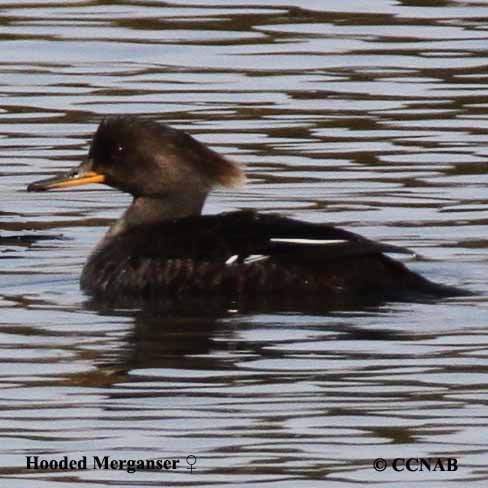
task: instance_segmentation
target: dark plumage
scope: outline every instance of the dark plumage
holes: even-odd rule
[[[325,225],[305,223],[273,215],[260,215],[253,212],[234,212],[213,216],[189,217],[157,224],[143,225],[109,239],[93,253],[83,271],[81,282],[83,288],[101,295],[123,296],[134,295],[154,299],[161,295],[179,298],[197,293],[215,293],[232,297],[249,297],[255,294],[280,294],[284,296],[312,294],[317,298],[329,295],[356,294],[378,291],[388,294],[402,290],[429,293],[446,293],[448,289],[434,284],[411,272],[404,265],[385,256],[383,252],[399,252],[399,248],[373,242],[351,233]],[[283,241],[295,237],[304,240],[332,240],[331,244],[301,244]]]
[[[351,297],[374,293],[389,297],[415,293],[443,296],[458,294],[459,290],[430,282],[383,254],[387,252],[409,252],[404,249],[374,242],[352,233],[323,224],[311,224],[273,215],[261,215],[251,211],[202,216],[201,211],[208,192],[217,185],[231,186],[243,180],[243,174],[237,165],[211,150],[184,132],[157,123],[129,117],[116,117],[102,122],[94,136],[87,160],[69,173],[31,184],[28,190],[37,191],[96,182],[102,182],[132,194],[135,199],[123,216],[116,222],[89,258],[81,277],[81,287],[93,296],[122,303],[130,297],[145,301],[178,301],[214,295],[231,303],[267,296],[279,297],[286,301],[295,300],[298,308],[302,300],[330,301],[336,297]]]

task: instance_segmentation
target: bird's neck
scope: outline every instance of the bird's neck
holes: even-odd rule
[[[206,193],[198,194],[181,192],[183,193],[169,197],[162,198],[154,197],[136,197],[126,211],[111,228],[109,232],[110,236],[118,235],[142,224],[154,224],[195,215],[200,215],[207,195]]]

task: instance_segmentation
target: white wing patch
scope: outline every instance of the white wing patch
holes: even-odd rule
[[[249,264],[264,261],[270,258],[270,256],[268,255],[250,255],[244,259],[244,264]]]
[[[250,264],[259,262],[264,261],[270,258],[270,256],[269,255],[265,255],[257,254],[256,255],[252,254],[243,259],[243,264]],[[225,266],[230,266],[237,262],[239,258],[239,255],[232,255],[232,256],[228,258],[225,262]]]
[[[239,256],[237,255],[233,255],[225,261],[225,265],[229,266],[233,264],[238,260]]]
[[[275,243],[310,245],[319,245],[323,246],[340,244],[350,242],[349,240],[343,239],[316,239],[294,238],[270,238],[270,242]],[[240,262],[245,265],[266,261],[271,257],[270,255],[252,254],[240,259],[240,255],[236,254],[229,257],[225,262],[225,266],[231,266],[238,262]]]
[[[348,240],[326,239],[310,239],[296,238],[298,239],[290,238],[271,238],[270,241],[276,243],[298,244],[309,245],[331,245],[349,242]]]

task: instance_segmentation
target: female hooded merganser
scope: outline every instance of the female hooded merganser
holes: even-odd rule
[[[134,200],[121,218],[114,224],[89,257],[81,277],[81,287],[93,296],[123,303],[131,297],[146,300],[184,299],[199,296],[217,295],[227,297],[233,304],[243,298],[265,295],[281,297],[285,301],[292,298],[298,305],[302,299],[330,301],[335,298],[376,293],[386,298],[408,293],[445,296],[458,294],[459,290],[430,282],[384,254],[391,252],[410,252],[403,248],[374,242],[353,233],[323,224],[312,224],[270,214],[261,215],[252,211],[239,211],[216,215],[201,215],[202,208],[209,192],[216,186],[231,187],[243,181],[243,173],[237,165],[213,151],[186,133],[155,122],[132,117],[117,117],[103,120],[93,138],[87,159],[78,167],[62,175],[33,183],[28,187],[28,191],[40,191],[96,183],[103,183],[131,194]]]

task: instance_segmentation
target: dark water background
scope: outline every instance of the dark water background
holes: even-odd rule
[[[98,1],[1,1],[0,8],[0,235],[49,234],[54,238],[28,245],[3,240],[0,250],[0,479],[1,487],[146,486],[260,486],[307,487],[364,484],[386,486],[485,486],[488,475],[488,303],[488,215],[487,211],[488,101],[488,2],[355,0],[332,2],[308,0],[215,1],[199,0],[102,2]],[[206,206],[208,212],[247,208],[275,211],[306,220],[336,223],[369,237],[413,248],[423,257],[409,260],[409,266],[434,280],[480,291],[478,296],[435,303],[388,303],[377,307],[337,310],[322,315],[229,313],[222,317],[185,314],[162,317],[139,311],[90,308],[78,287],[79,272],[91,248],[128,202],[126,195],[101,187],[46,194],[26,194],[26,183],[68,168],[86,154],[88,138],[104,114],[144,114],[186,130],[247,167],[250,182],[243,190],[215,193]],[[25,470],[27,455],[39,455],[49,459],[109,456],[119,459],[180,458],[182,467],[173,472],[79,471],[64,473]],[[374,472],[373,458],[455,456],[460,468],[455,472]],[[195,471],[189,473],[186,456],[196,455]]]

